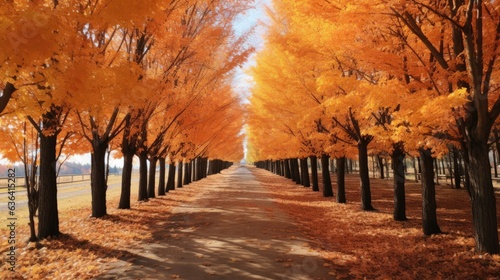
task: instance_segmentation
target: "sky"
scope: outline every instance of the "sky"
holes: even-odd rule
[[[265,23],[268,22],[266,14],[266,6],[271,7],[272,5],[271,0],[255,0],[253,7],[244,14],[238,16],[233,27],[237,35],[241,35],[253,29],[255,29],[248,41],[249,46],[254,47],[257,51],[263,48],[264,44]],[[247,69],[255,65],[254,55],[253,54],[246,63],[236,70],[233,86],[235,92],[241,96],[243,102],[247,104],[250,91],[252,84],[252,78],[246,74]],[[67,161],[85,164],[90,164],[91,158],[90,153],[85,155],[73,156]],[[113,159],[113,156],[110,160],[110,166],[115,166],[120,167],[124,164],[122,159]]]
[[[255,0],[254,8],[237,18],[234,27],[237,34],[243,34],[254,27],[254,31],[250,37],[248,43],[258,51],[264,47],[264,42],[265,24],[268,20],[266,14],[266,6],[271,7],[271,0]],[[237,92],[245,99],[244,101],[248,102],[247,99],[250,95],[250,90],[252,83],[252,78],[244,72],[255,64],[254,55],[240,68],[238,68],[235,76],[234,89]]]

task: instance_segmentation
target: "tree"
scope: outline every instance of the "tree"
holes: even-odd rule
[[[22,121],[15,117],[10,117],[6,123],[4,119],[0,118],[0,122],[2,122],[0,130],[2,139],[1,140],[2,145],[0,148],[3,156],[13,162],[21,161],[24,166],[24,171],[25,183],[27,191],[29,218],[30,236],[29,241],[34,242],[38,240],[37,233],[35,226],[35,215],[38,208],[39,199],[38,192],[38,182],[37,171],[39,163],[38,156],[39,141],[38,132],[33,128],[28,126],[26,121]]]

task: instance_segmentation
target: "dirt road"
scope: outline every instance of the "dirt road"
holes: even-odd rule
[[[169,231],[170,240],[162,239],[161,235],[149,244],[143,244],[141,249],[130,250],[136,257],[113,264],[105,274],[97,279],[232,279],[330,279],[327,268],[323,267],[323,261],[316,252],[309,248],[308,241],[300,234],[291,217],[281,211],[271,198],[262,182],[271,174],[252,167],[242,166],[235,166],[218,175],[212,176],[204,180],[204,185],[191,205],[181,205],[175,209],[169,219],[156,225],[158,232]]]

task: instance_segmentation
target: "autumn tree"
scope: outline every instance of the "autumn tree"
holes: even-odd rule
[[[38,132],[25,121],[19,120],[18,118],[10,116],[7,120],[0,118],[1,126],[1,144],[2,156],[7,159],[13,162],[21,161],[24,166],[24,174],[25,184],[27,192],[29,217],[30,236],[29,241],[34,242],[38,240],[37,233],[35,226],[35,215],[38,208],[39,197],[38,194],[38,183],[37,170],[39,166],[38,155],[38,151],[39,141]]]
[[[492,184],[489,159],[488,139],[493,125],[500,113],[500,99],[493,89],[495,83],[494,74],[499,69],[495,67],[498,54],[498,43],[500,39],[500,15],[498,11],[498,3],[485,1],[457,1],[441,3],[423,1],[413,3],[405,8],[395,3],[390,3],[388,8],[396,18],[401,19],[404,23],[428,50],[436,61],[436,66],[456,77],[456,81],[450,81],[450,87],[466,87],[469,91],[469,102],[466,106],[467,114],[457,120],[457,125],[462,137],[464,156],[470,179],[470,193],[477,250],[481,252],[500,253],[499,247],[495,197]],[[418,22],[416,18],[428,15],[446,23],[445,31],[452,36],[453,43],[451,52],[442,50],[428,30],[428,26]]]

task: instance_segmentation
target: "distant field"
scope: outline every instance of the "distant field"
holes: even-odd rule
[[[91,205],[90,179],[86,181],[82,181],[62,184],[58,185],[58,209],[61,217],[65,217],[65,210],[75,209],[85,207]],[[16,208],[15,212],[19,222],[22,224],[28,221],[28,212],[26,191],[24,187],[16,187]],[[110,175],[108,183],[107,198],[110,200],[120,196],[121,192],[121,175]],[[2,190],[0,196],[0,219],[6,220],[8,213],[7,204],[9,200],[5,190]],[[137,198],[138,188],[138,176],[134,176],[132,179],[132,195],[131,199],[134,200]],[[108,205],[108,207],[117,207],[117,205]]]

